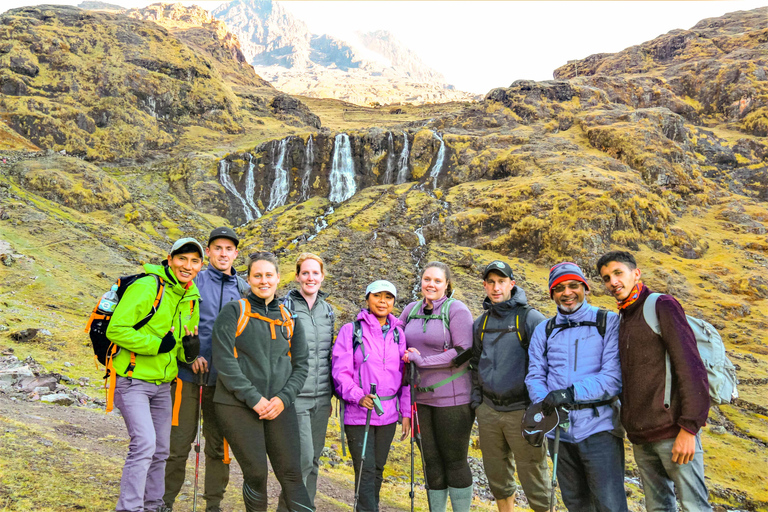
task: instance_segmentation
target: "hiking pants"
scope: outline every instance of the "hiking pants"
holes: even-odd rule
[[[459,489],[472,486],[473,480],[467,457],[468,453],[469,440],[474,420],[474,413],[469,404],[455,406],[439,407],[417,404],[424,453],[422,453],[426,468],[427,483],[430,490],[444,490],[450,487]]]
[[[380,491],[383,480],[383,470],[386,463],[397,426],[397,422],[381,426],[370,425],[367,439],[365,459],[362,474],[360,474],[360,462],[362,457],[365,432],[365,425],[345,425],[345,432],[348,439],[348,445],[355,471],[355,489],[357,489],[358,482],[361,478],[357,512],[379,512],[379,505]]]
[[[256,412],[248,408],[216,403],[215,408],[220,427],[234,454],[243,472],[243,496],[246,512],[267,512],[268,501],[267,494],[268,456],[275,475],[285,493],[289,512],[299,512],[314,511],[302,479],[300,461],[298,423],[294,405],[288,406],[273,420],[260,420]]]
[[[158,385],[137,379],[117,376],[115,387],[114,402],[122,414],[130,438],[129,447],[120,483],[120,494],[116,508],[116,512],[140,512],[157,510],[163,504],[165,465],[169,452],[171,424],[171,407],[170,384],[166,383]]]
[[[515,469],[530,506],[536,512],[549,512],[549,470],[547,464],[546,446],[533,447],[522,437],[521,427],[524,410],[504,412],[496,411],[484,402],[477,407],[476,412],[479,429],[479,441],[483,459],[483,463],[490,489],[495,499],[505,499],[514,495],[518,489],[514,477]]]
[[[302,476],[311,502],[314,507],[319,469],[319,459],[325,444],[325,440],[331,409],[331,393],[317,397],[297,397],[295,404],[297,417],[299,425]],[[285,497],[281,491],[277,512],[286,512]]]
[[[672,450],[675,438],[639,445],[633,444],[634,455],[643,484],[647,512],[677,512],[676,493],[680,498],[681,511],[686,512],[708,512],[712,510],[708,500],[708,494],[704,477],[703,450],[699,433],[695,441],[695,454],[693,460],[687,464],[680,465],[672,461]]]
[[[606,431],[596,433],[577,443],[560,441],[558,451],[557,481],[561,490],[563,502],[568,510],[574,512],[628,512],[624,484],[624,453],[623,440]],[[554,440],[548,439],[550,454],[554,449]]]
[[[178,425],[171,427],[170,451],[165,470],[165,493],[162,499],[168,507],[172,506],[185,480],[186,465],[190,450],[196,438],[198,423],[198,403],[200,386],[178,379],[171,384],[171,394],[173,402],[173,417],[178,419]],[[202,433],[205,439],[205,465],[204,498],[207,504],[206,508],[219,508],[229,479],[229,465],[224,463],[223,439],[215,412],[213,400],[216,386],[203,386],[202,414],[204,419]]]

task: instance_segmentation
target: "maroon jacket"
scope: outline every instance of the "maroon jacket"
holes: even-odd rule
[[[707,373],[698,351],[693,333],[688,324],[682,306],[671,296],[663,295],[658,298],[656,305],[662,336],[656,335],[644,320],[643,306],[651,291],[645,286],[637,301],[620,312],[619,348],[623,388],[621,394],[621,420],[630,441],[636,444],[643,444],[676,437],[681,428],[695,434],[706,424],[710,403]],[[665,355],[668,351],[672,365],[672,388],[670,409],[664,408],[665,378],[666,374]]]

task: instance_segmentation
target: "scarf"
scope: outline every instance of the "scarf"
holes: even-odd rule
[[[633,288],[630,293],[628,297],[622,301],[619,301],[617,304],[618,309],[621,310],[625,309],[637,301],[644,287],[643,282],[638,282]]]

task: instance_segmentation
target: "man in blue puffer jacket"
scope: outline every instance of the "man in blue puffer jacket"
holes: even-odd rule
[[[570,410],[570,429],[562,432],[558,458],[557,475],[564,503],[569,511],[624,512],[628,511],[624,486],[624,463],[623,432],[620,428],[617,396],[621,389],[621,379],[618,346],[619,316],[588,304],[586,298],[589,286],[580,268],[575,263],[565,262],[552,267],[549,278],[550,294],[557,306],[557,316],[538,325],[532,337],[529,352],[530,361],[529,372],[525,380],[532,403],[544,402],[544,412],[549,413],[561,405]],[[554,433],[549,433],[550,452],[552,453]]]

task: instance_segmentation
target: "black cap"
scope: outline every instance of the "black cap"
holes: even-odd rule
[[[239,240],[236,233],[232,228],[226,227],[218,227],[213,230],[210,234],[208,241],[208,246],[210,246],[211,242],[216,239],[221,238],[225,238],[230,240],[234,243],[236,248],[239,244]]]
[[[569,411],[562,406],[558,406],[555,410],[548,414],[544,413],[543,402],[539,402],[529,406],[525,411],[522,422],[522,436],[527,440],[529,444],[535,447],[539,447],[543,444],[545,436],[559,425],[565,428],[569,421]]]
[[[485,280],[490,272],[493,271],[497,272],[502,275],[511,279],[514,279],[512,270],[510,266],[505,262],[499,260],[495,260],[487,265],[484,270],[483,275],[483,279]]]

